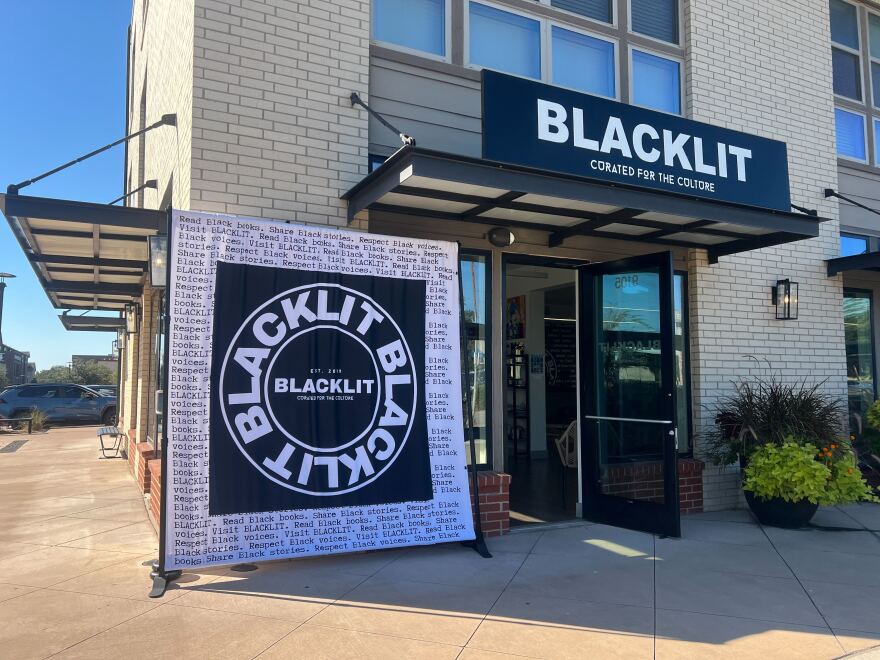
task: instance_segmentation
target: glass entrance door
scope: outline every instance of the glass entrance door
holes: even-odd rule
[[[672,254],[666,252],[580,267],[579,280],[579,335],[581,439],[584,517],[599,522],[672,536],[680,536],[677,467],[677,441],[674,368],[673,281]]]

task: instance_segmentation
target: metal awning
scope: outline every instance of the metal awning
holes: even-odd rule
[[[126,322],[124,318],[120,316],[92,316],[88,315],[78,316],[73,316],[65,313],[58,316],[65,329],[71,331],[95,331],[116,332],[126,327]]]
[[[828,276],[833,276],[845,272],[859,270],[875,271],[880,272],[880,251],[874,251],[860,254],[830,259],[826,261]]]
[[[572,236],[589,236],[673,246],[706,248],[712,261],[726,255],[818,236],[822,218],[801,213],[783,212],[616,184],[407,146],[401,149],[341,197],[347,200],[349,223],[360,211],[366,210],[511,227],[537,229],[549,232],[548,246],[555,246]]]
[[[165,222],[166,215],[163,211],[18,195],[0,195],[0,207],[50,300],[56,308],[120,310],[128,303],[141,297],[144,271],[147,267],[148,254],[147,237],[158,232]]]

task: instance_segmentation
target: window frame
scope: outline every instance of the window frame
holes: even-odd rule
[[[451,63],[452,59],[452,32],[451,28],[453,0],[442,0],[444,3],[444,33],[443,37],[444,49],[445,54],[441,56],[431,52],[409,47],[378,39],[375,36],[375,32],[376,20],[375,15],[377,2],[370,2],[370,43],[379,46],[404,53],[426,58],[440,62]]]
[[[459,270],[459,276],[461,272],[461,262],[464,257],[471,256],[485,259],[485,280],[484,284],[486,303],[486,340],[486,426],[486,463],[478,462],[476,466],[477,470],[495,469],[493,461],[493,372],[492,350],[494,345],[493,338],[494,325],[492,316],[493,252],[489,250],[462,247],[458,252]],[[470,447],[466,447],[468,455],[464,463],[468,464]],[[462,373],[464,373],[465,365],[461,365]],[[460,308],[458,313],[462,314],[464,310]],[[467,411],[463,411],[463,415],[467,417]]]
[[[880,98],[874,100],[874,73],[873,64],[877,64],[880,68],[880,57],[871,55],[871,33],[870,28],[871,16],[874,16],[880,23],[880,11],[865,6],[866,14],[865,22],[866,32],[866,40],[867,40],[865,52],[868,65],[867,72],[871,95],[870,103],[866,103],[869,107],[880,111]]]
[[[655,43],[670,46],[682,47],[682,36],[684,33],[684,13],[682,10],[682,0],[674,0],[676,7],[676,32],[677,40],[674,42],[664,40],[639,32],[633,30],[632,23],[632,18],[633,14],[632,7],[632,0],[626,0],[627,8],[627,21],[626,32],[631,35],[654,42]]]
[[[871,164],[869,148],[870,140],[868,134],[867,116],[865,111],[859,111],[843,105],[835,105],[835,114],[837,110],[861,117],[863,128],[863,144],[865,156],[862,160],[856,157],[840,153],[837,148],[837,124],[835,116],[835,149],[836,157],[850,162],[867,165]]]
[[[485,68],[491,70],[529,80],[547,82],[547,40],[545,36],[547,19],[539,15],[488,0],[464,0],[463,9],[463,55],[464,67],[473,70],[480,71]],[[471,62],[470,42],[471,32],[470,8],[472,4],[483,5],[497,10],[526,18],[538,24],[539,45],[538,52],[540,60],[539,66],[540,76],[536,78],[506,71],[502,71]]]
[[[876,401],[878,395],[877,368],[876,332],[875,325],[874,292],[870,289],[865,289],[853,287],[844,287],[843,292],[842,301],[849,297],[865,297],[869,302],[870,345],[871,347],[871,368],[873,392],[873,397]],[[851,414],[849,408],[849,385],[847,390],[847,415],[849,419]],[[844,347],[846,353],[846,341],[844,337]],[[849,377],[847,373],[847,386]],[[845,355],[845,360],[849,357]]]
[[[617,101],[621,101],[620,45],[617,39],[591,32],[566,23],[561,22],[555,19],[549,19],[545,21],[547,54],[545,59],[547,68],[547,76],[545,82],[554,86],[599,97]],[[614,81],[615,93],[613,97],[560,84],[553,80],[553,27],[555,27],[611,44],[613,48]]]
[[[671,116],[683,117],[685,105],[684,80],[685,63],[683,58],[674,57],[662,52],[654,50],[638,45],[629,43],[627,53],[628,81],[628,103],[633,106],[667,114]],[[635,50],[663,59],[675,62],[678,66],[679,74],[678,78],[679,86],[678,92],[679,98],[679,113],[674,113],[642,105],[635,102],[634,95],[633,50]]]
[[[689,290],[689,275],[687,270],[681,270],[673,269],[673,284],[675,276],[680,276],[682,283],[682,326],[683,348],[683,373],[685,377],[684,392],[686,399],[686,417],[688,450],[678,452],[679,458],[693,458],[694,446],[692,381],[690,341],[690,313]]]

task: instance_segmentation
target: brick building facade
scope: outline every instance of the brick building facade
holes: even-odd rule
[[[667,36],[660,16],[642,16],[643,2],[612,0],[607,20],[590,13],[603,2],[571,3],[567,12],[549,0],[442,0],[416,3],[426,11],[443,7],[442,40],[420,48],[395,40],[393,25],[379,35],[377,10],[393,3],[362,0],[134,0],[129,43],[128,126],[131,132],[170,112],[178,115],[176,128],[149,133],[129,147],[126,169],[128,191],[156,178],[157,186],[132,197],[131,204],[159,209],[167,207],[268,218],[297,223],[347,226],[349,205],[340,197],[401,146],[398,137],[349,99],[355,92],[422,147],[469,157],[480,156],[481,122],[478,27],[500,16],[538,39],[538,79],[554,84],[562,55],[553,39],[564,33],[572,43],[610,44],[611,98],[640,106],[644,62],[678,72],[678,86],[665,111],[695,120],[786,142],[792,202],[826,217],[816,238],[726,256],[712,264],[706,250],[577,235],[550,249],[546,233],[532,227],[516,229],[516,243],[499,249],[485,239],[492,225],[368,211],[356,215],[353,227],[386,234],[456,240],[480,260],[489,317],[481,464],[503,475],[517,468],[509,487],[511,501],[524,474],[511,458],[504,299],[497,292],[511,291],[513,260],[534,280],[545,264],[535,258],[601,262],[669,249],[685,290],[682,311],[687,347],[682,358],[687,377],[681,393],[688,422],[683,435],[682,508],[689,511],[731,508],[740,504],[739,469],[702,466],[701,432],[712,423],[711,405],[731,389],[736,378],[771,371],[790,381],[820,382],[834,396],[847,397],[847,361],[843,308],[845,275],[827,276],[826,260],[840,256],[839,203],[822,192],[842,186],[836,142],[830,6],[826,0],[745,1],[685,0],[658,3],[673,12]],[[121,418],[130,435],[133,468],[146,475],[159,421],[156,417],[158,294],[146,288],[140,332],[124,346]],[[769,294],[774,282],[787,277],[800,283],[800,316],[795,322],[778,322]],[[555,461],[557,430],[542,422],[526,431],[534,442],[529,459]],[[487,477],[500,494],[506,492],[509,476]]]

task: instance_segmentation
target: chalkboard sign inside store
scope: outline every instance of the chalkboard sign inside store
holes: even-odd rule
[[[485,159],[668,192],[783,211],[791,211],[786,144],[780,142],[537,82],[491,71],[482,70],[483,125],[483,155]]]

